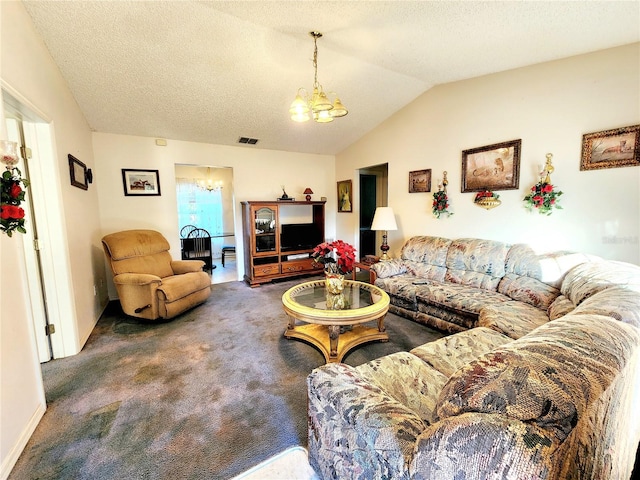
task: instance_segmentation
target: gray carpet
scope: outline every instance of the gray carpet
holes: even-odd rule
[[[117,302],[111,302],[82,351],[76,356],[52,361],[42,365],[48,410],[10,476],[9,480],[58,479],[228,479],[288,447],[307,444],[306,415],[306,377],[312,369],[324,363],[323,355],[308,343],[283,338],[287,322],[281,302],[283,292],[301,280],[262,285],[252,289],[240,281],[214,285],[212,295],[206,303],[169,322],[145,323],[123,315]],[[441,337],[441,333],[389,313],[385,322],[390,338],[389,343],[371,343],[358,347],[345,357],[344,363],[357,365],[386,354],[406,350]]]

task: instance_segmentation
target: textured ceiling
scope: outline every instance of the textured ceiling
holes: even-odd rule
[[[338,153],[434,85],[463,79],[640,41],[640,1],[595,1],[209,1],[28,1],[23,2],[73,93],[91,128],[97,131],[236,146],[239,136],[258,138],[258,145],[244,147],[327,154]],[[307,34],[313,29],[325,34],[318,42],[318,79],[327,91],[336,91],[351,113],[329,124],[295,123],[289,119],[288,108],[299,87],[311,88],[313,81],[313,41]]]

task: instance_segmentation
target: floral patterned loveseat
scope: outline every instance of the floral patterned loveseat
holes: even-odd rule
[[[509,297],[475,309],[449,308],[445,325],[433,309],[424,317],[426,304],[412,303],[410,292],[397,288],[393,293],[413,319],[459,332],[408,351],[395,353],[356,367],[334,363],[317,368],[308,376],[309,458],[320,478],[359,479],[568,479],[629,479],[640,435],[640,266],[585,257],[579,262],[568,254],[544,255],[536,268],[531,252],[523,246],[504,247],[504,266],[485,255],[494,242],[468,239],[449,243],[459,249],[479,241],[482,255],[465,250],[473,259],[464,265],[492,265],[483,272],[450,273],[448,279],[476,278],[470,292],[492,283],[489,298]],[[437,279],[429,283],[405,283],[405,290],[431,286],[437,301],[461,302],[453,289],[446,298]],[[409,263],[405,274],[439,275],[440,265],[421,266]],[[545,313],[532,323],[527,314],[521,324],[511,328],[531,306]],[[382,279],[393,263],[378,269]],[[414,261],[405,247],[402,260]],[[427,245],[446,241],[429,239]]]

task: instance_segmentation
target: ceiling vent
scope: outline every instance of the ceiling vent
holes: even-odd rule
[[[257,144],[259,140],[254,138],[245,137],[241,137],[238,139],[238,143],[243,144],[248,144],[253,145]]]

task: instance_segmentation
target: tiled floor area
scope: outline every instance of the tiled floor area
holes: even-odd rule
[[[223,269],[220,258],[214,258],[213,263],[216,266],[211,273],[212,284],[216,284],[229,282],[236,281],[240,278],[237,271],[237,263],[234,257],[225,259],[225,266]]]

